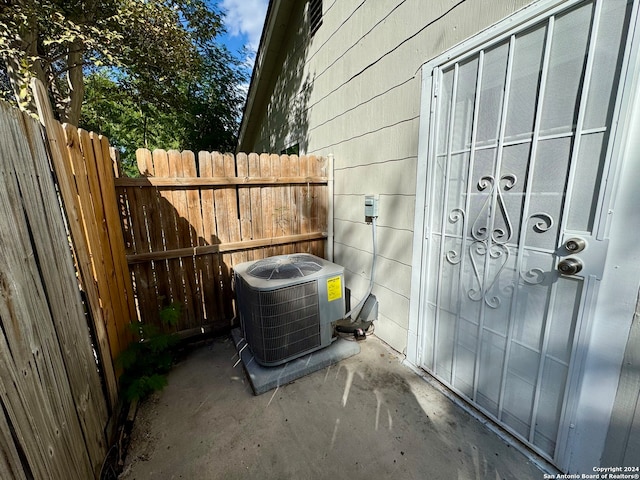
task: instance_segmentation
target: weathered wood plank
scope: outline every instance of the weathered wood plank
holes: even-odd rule
[[[312,196],[311,185],[309,184],[298,187],[298,195],[299,193],[298,204],[299,226],[301,235],[302,234],[312,231],[310,221],[312,203],[313,201]],[[299,169],[301,177],[309,175],[309,164],[308,157],[299,157]],[[304,251],[310,253],[311,253],[311,242],[307,242],[304,246]]]
[[[9,420],[3,412],[0,415],[0,452],[3,452],[0,456],[0,478],[14,479],[19,480],[27,480],[27,475],[29,470],[27,465],[23,465],[19,454],[16,448],[16,438],[10,433],[16,429],[9,425]]]
[[[223,243],[237,242],[241,240],[240,229],[240,225],[238,217],[237,194],[235,186],[219,190],[220,196],[216,191],[216,215],[220,212],[218,206],[222,207],[223,211],[222,215],[224,219],[223,224],[223,230],[218,226],[218,236]],[[233,301],[233,295],[231,283],[231,272],[234,265],[241,262],[242,257],[235,253],[226,253],[222,255],[222,265],[223,277],[222,281],[223,289],[223,296],[227,310],[227,317],[231,318],[235,317],[235,313]],[[233,155],[229,154],[224,154],[216,156],[216,165],[215,174],[226,177],[235,175],[235,163]]]
[[[180,272],[183,295],[181,301],[183,308],[183,315],[178,326],[178,331],[199,326],[201,313],[198,307],[195,267],[193,258],[182,257],[181,262],[182,268]],[[177,234],[176,238],[179,246],[194,246],[197,234],[192,224],[192,214],[189,202],[189,194],[195,193],[185,190],[174,190],[173,195],[173,205],[175,212]],[[189,169],[195,172],[195,164],[191,167],[187,164],[191,161],[194,162],[193,156],[185,152],[170,150],[168,154],[169,160],[169,174],[178,177],[188,176]]]
[[[316,185],[311,186],[312,193],[311,216],[311,229],[315,231],[327,231],[327,188]],[[310,168],[309,174],[326,176],[326,169],[327,163],[325,158],[311,155],[308,159]],[[312,253],[320,257],[324,257],[324,242],[314,241],[311,245]]]
[[[111,311],[117,339],[117,351],[113,354],[118,355],[126,348],[130,339],[129,330],[127,326],[129,322],[127,305],[123,302],[125,298],[123,290],[119,289],[116,268],[110,242],[106,214],[106,210],[100,185],[100,176],[97,163],[102,163],[100,157],[102,153],[98,142],[95,146],[88,131],[80,129],[77,132],[79,140],[79,145],[83,158],[86,171],[90,195],[93,206],[94,222],[99,242],[97,249],[100,253],[101,260],[105,275],[97,280],[100,290],[108,293],[103,307]]]
[[[155,239],[162,239],[162,226],[160,218],[159,194],[154,190],[135,188],[126,189],[129,202],[129,207],[131,218],[131,231],[134,237],[133,253],[146,253],[163,249],[163,244]],[[149,264],[142,265],[134,270],[136,294],[139,302],[140,320],[146,323],[153,323],[156,319],[161,306],[160,292],[159,283],[166,284],[162,279],[166,278],[168,270],[165,262],[153,262]],[[136,152],[136,159],[138,170],[145,175],[153,174],[153,163],[151,151],[139,148]],[[150,238],[154,239],[153,245]]]
[[[178,225],[178,220],[174,205],[174,191],[158,191],[159,210],[161,231],[149,236],[151,244],[163,244],[163,250],[172,250],[180,247]],[[164,298],[164,306],[168,305],[173,301],[184,305],[184,288],[182,276],[182,264],[180,259],[172,259],[167,261],[167,270],[168,274],[165,278],[165,284],[160,284],[160,276],[158,285],[159,295]],[[171,176],[169,152],[159,149],[152,151],[152,157],[155,176],[162,177]],[[176,153],[171,153],[172,157]]]
[[[251,239],[259,239],[264,238],[261,199],[261,194],[259,186],[250,187],[251,232]],[[248,173],[250,178],[260,177],[260,158],[258,154],[254,153],[250,153],[248,156]],[[264,249],[259,250],[254,252],[254,259],[264,258]]]
[[[102,232],[102,225],[97,223],[96,205],[92,197],[89,175],[81,149],[79,132],[77,128],[66,123],[63,127],[65,132],[67,148],[69,152],[79,198],[81,213],[84,219],[85,233],[93,270],[94,280],[97,286],[102,310],[107,332],[112,358],[116,358],[125,346],[120,345],[117,322],[112,306],[112,295],[111,288],[107,280],[107,274],[101,236]]]
[[[233,317],[233,309],[229,292],[231,288],[230,273],[230,255],[226,255],[219,254],[217,260],[218,265],[220,296],[225,319]],[[215,214],[216,234],[217,242],[228,243],[230,237],[229,214],[226,204],[226,197],[224,189],[217,189],[213,191],[215,206]],[[217,152],[211,152],[211,161],[212,173],[214,177],[225,177],[224,162],[224,158],[222,154]]]
[[[26,475],[47,478],[90,478],[96,475],[105,447],[102,429],[106,420],[106,406],[94,361],[66,234],[40,132],[31,119],[1,104],[3,126],[0,130],[0,183],[0,264],[0,318],[4,319],[0,339],[0,395],[7,422],[12,425],[14,442],[20,442],[20,449],[28,466],[23,466]]]
[[[282,192],[284,187],[279,185],[271,188],[271,192],[273,205],[273,211],[267,213],[271,215],[272,227],[274,234],[276,237],[285,235],[284,225],[287,214],[288,205],[283,204],[283,197]],[[281,156],[276,154],[270,154],[270,160],[271,174],[279,177],[281,169]],[[270,248],[269,251],[270,251],[269,255],[277,255],[283,252],[278,248]]]
[[[221,271],[219,261],[219,254],[206,256],[202,265],[202,278],[203,298],[206,318],[208,322],[218,323],[224,319],[225,311],[221,283]],[[203,221],[203,235],[204,245],[216,245],[220,243],[216,229],[216,214],[214,192],[213,188],[203,187],[200,192]],[[199,172],[202,177],[214,177],[214,167],[212,153],[201,151],[198,156],[199,162]]]
[[[85,443],[94,469],[101,465],[106,449],[104,430],[108,417],[107,406],[95,361],[93,349],[87,330],[87,322],[76,278],[76,271],[73,264],[58,198],[54,191],[47,155],[39,126],[29,118],[23,115],[29,138],[36,140],[31,143],[37,146],[33,156],[32,171],[50,174],[36,176],[38,184],[33,186],[42,196],[42,201],[34,204],[32,209],[27,211],[31,223],[37,225],[47,225],[49,231],[43,235],[36,246],[40,259],[47,258],[39,267],[44,279],[48,302],[52,311],[52,316],[75,403],[77,415],[84,433]],[[25,164],[26,169],[32,170]],[[58,241],[52,242],[55,237]]]
[[[205,259],[202,257],[194,257],[191,259],[193,276],[191,280],[192,286],[192,301],[194,308],[195,317],[191,324],[196,328],[202,328],[205,323],[204,296],[203,297],[202,275]],[[197,190],[187,190],[188,220],[190,225],[191,241],[191,246],[204,246],[204,223],[200,197],[200,192]],[[198,174],[195,154],[190,151],[182,151],[183,169],[184,178],[198,178]]]
[[[96,164],[100,188],[100,193],[103,199],[105,225],[107,230],[108,240],[116,277],[116,289],[120,293],[121,311],[123,316],[119,321],[119,326],[121,341],[125,346],[133,340],[129,324],[136,320],[136,316],[131,278],[126,262],[124,240],[121,227],[118,208],[118,201],[114,184],[114,176],[108,138],[92,133],[90,135],[98,160]]]
[[[252,227],[251,229],[252,217],[249,188],[238,188],[236,193],[237,197],[238,211],[240,226],[240,240],[252,240]],[[249,177],[248,155],[244,153],[238,153],[235,158],[238,177],[247,178]],[[254,256],[252,251],[244,250],[238,256],[238,261],[243,262],[253,260]]]
[[[270,187],[263,187],[261,190],[261,203],[262,209],[260,213],[262,219],[263,231],[264,236],[268,238],[276,237],[276,233],[274,227],[274,213],[275,205],[272,194],[273,189]],[[260,176],[270,176],[272,171],[271,164],[271,155],[264,153],[260,155]],[[273,256],[273,250],[270,248],[265,248],[265,257]]]
[[[292,234],[292,218],[294,214],[294,206],[292,202],[291,191],[291,186],[288,184],[279,186],[281,211],[281,228],[280,235],[285,236]],[[281,155],[279,163],[281,172],[289,172],[291,168],[291,161],[288,155]],[[282,245],[280,252],[283,254],[288,254],[293,253],[292,244]]]
[[[251,226],[252,222],[252,216],[250,198],[250,193],[249,189],[243,188],[238,190],[240,226],[241,240],[248,240],[252,239],[252,230]],[[239,177],[244,178],[249,178],[249,171],[248,156],[243,153],[238,153],[236,157],[237,172]]]

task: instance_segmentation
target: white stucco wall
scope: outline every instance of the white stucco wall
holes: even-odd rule
[[[339,0],[324,0],[323,24],[312,38],[308,38],[304,18],[306,2],[294,2],[286,38],[280,53],[278,76],[271,80],[269,102],[261,111],[252,111],[252,117],[261,119],[259,129],[241,140],[242,150],[279,152],[293,143],[300,143],[301,153],[321,155],[333,154],[335,159],[335,261],[345,267],[347,284],[356,302],[365,293],[368,285],[372,252],[371,227],[364,222],[364,194],[380,194],[380,215],[378,219],[378,261],[373,292],[379,300],[379,317],[375,327],[376,335],[403,353],[407,344],[412,263],[412,250],[421,90],[420,67],[429,60],[527,5],[531,0],[496,1],[488,0],[448,1],[444,0]]]

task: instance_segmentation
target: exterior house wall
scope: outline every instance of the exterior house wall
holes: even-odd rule
[[[397,0],[381,2],[377,0],[324,0],[322,25],[310,39],[305,14],[306,2],[294,2],[275,70],[280,72],[268,87],[267,102],[260,112],[252,111],[252,118],[260,118],[258,126],[241,134],[240,151],[278,151],[299,142],[301,153],[324,155],[333,154],[335,159],[335,243],[334,260],[345,267],[347,284],[356,302],[364,295],[368,286],[372,253],[371,227],[364,222],[363,194],[380,194],[380,209],[378,223],[378,258],[373,292],[379,302],[379,315],[375,333],[398,351],[406,350],[412,269],[412,251],[421,91],[421,65],[456,44],[476,34],[528,4],[531,0],[496,2],[490,0],[450,1]]]
[[[637,306],[625,354],[617,393],[605,446],[602,463],[606,466],[637,466],[640,453],[640,306],[640,301]]]
[[[274,0],[272,4],[288,5],[289,19],[275,28],[286,28],[274,53],[273,75],[264,70],[259,101],[253,102],[248,125],[241,133],[239,150],[277,152],[297,143],[301,153],[335,156],[335,241],[334,260],[346,268],[346,282],[356,302],[367,290],[372,254],[371,227],[364,222],[363,195],[380,194],[378,226],[378,261],[373,292],[380,302],[375,334],[399,351],[406,352],[412,278],[421,272],[412,271],[414,231],[415,215],[418,157],[422,85],[421,66],[535,1],[527,0],[496,2],[489,0],[448,1],[398,0],[324,0],[323,23],[313,37],[309,38],[305,1]],[[577,427],[571,429],[573,452],[566,455],[572,465],[585,461],[606,466],[637,465],[640,417],[638,350],[640,342],[637,307],[634,324],[629,321],[634,307],[627,301],[638,291],[637,248],[628,247],[610,253],[600,296],[612,300],[600,303],[594,316],[599,318],[590,337],[580,390]],[[625,193],[611,236],[632,244],[636,237],[623,233],[632,225],[638,225],[638,195],[634,184],[640,164],[627,162],[620,190]],[[640,123],[640,114],[635,114],[627,129],[629,138],[636,139]],[[636,158],[640,147],[636,140],[628,147],[630,158]],[[640,80],[634,79],[635,104],[640,104]],[[617,398],[608,402],[609,392],[615,392],[617,384]],[[623,342],[628,337],[626,353],[622,363]],[[615,370],[623,363],[619,383]]]

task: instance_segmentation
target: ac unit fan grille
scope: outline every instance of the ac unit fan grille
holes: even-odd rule
[[[269,291],[257,291],[250,288],[243,288],[246,297],[244,302],[246,309],[244,313],[243,326],[245,337],[254,355],[264,363],[275,363],[282,360],[319,347],[321,343],[320,328],[320,318],[318,301],[317,282],[313,281]]]
[[[322,270],[322,266],[312,255],[306,254],[298,254],[300,255],[281,256],[268,258],[255,262],[247,271],[247,273],[257,278],[270,280],[299,278],[307,276]]]

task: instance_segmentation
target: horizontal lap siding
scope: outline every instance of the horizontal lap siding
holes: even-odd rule
[[[462,2],[410,0],[386,2],[372,0],[324,1],[323,25],[308,43],[303,28],[292,31],[282,48],[280,76],[274,83],[272,99],[268,109],[256,116],[263,116],[261,127],[244,148],[277,150],[297,140],[308,153],[322,155],[333,154],[335,159],[335,261],[346,266],[346,283],[357,300],[363,295],[368,285],[371,260],[371,227],[364,223],[363,194],[380,193],[380,215],[378,219],[378,244],[380,257],[375,275],[374,293],[380,302],[379,319],[375,333],[401,352],[405,347],[408,320],[416,178],[422,65],[447,49],[484,29],[531,2],[527,0],[504,2],[469,0]],[[303,10],[293,9],[289,26],[304,24]]]

